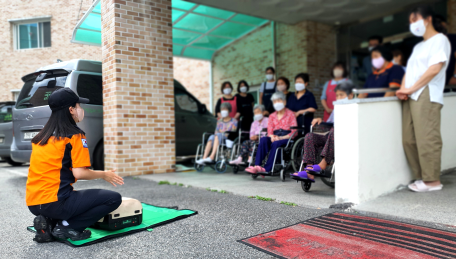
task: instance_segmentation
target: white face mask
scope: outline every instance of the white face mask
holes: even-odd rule
[[[275,110],[278,111],[282,111],[280,110],[284,109],[285,105],[283,104],[285,103],[279,102],[273,104]]]
[[[333,104],[333,106],[335,102],[338,101],[348,101],[349,100],[348,97],[345,97],[345,98],[334,101]]]
[[[222,110],[221,113],[222,118],[226,118],[229,114],[230,113],[226,110]]]
[[[77,123],[81,122],[84,118],[84,108],[83,110],[80,106],[79,108],[74,109],[76,110],[76,114],[74,116],[75,118],[74,119],[76,123]]]
[[[272,80],[274,76],[273,74],[267,74],[266,76],[267,80]]]
[[[423,19],[422,19],[418,21],[410,24],[410,29],[411,33],[418,37],[422,37],[425,33],[426,29],[426,27],[424,23]]]
[[[232,90],[231,88],[225,88],[224,90],[223,88],[223,92],[226,96],[227,95],[231,94]]]
[[[335,78],[339,78],[343,76],[343,72],[345,72],[341,69],[334,69],[333,72]]]
[[[277,85],[277,90],[281,92],[284,92],[286,89],[286,85]]]
[[[296,83],[295,86],[296,91],[301,91],[305,89],[305,84],[300,83]]]
[[[240,92],[244,93],[247,92],[247,87],[246,86],[242,86],[241,88],[240,86]]]
[[[261,121],[259,120],[263,119],[263,115],[261,114],[257,114],[255,115],[254,116],[254,120],[257,121]]]

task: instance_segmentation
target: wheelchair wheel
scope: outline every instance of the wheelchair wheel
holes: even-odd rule
[[[239,169],[239,167],[237,166],[233,166],[233,173],[236,174],[238,173]]]
[[[285,181],[286,177],[285,172],[286,174],[286,170],[284,169],[283,168],[280,172],[280,178],[282,181],[283,183]]]
[[[330,180],[332,179],[330,178],[321,177],[321,179],[323,182],[323,183],[332,188],[335,188],[335,182]],[[332,166],[329,166],[326,170],[330,171],[332,170]]]
[[[312,183],[313,182],[307,181],[301,181],[301,186],[304,191],[304,192],[308,192],[310,190]]]
[[[195,170],[199,172],[202,172],[203,171],[205,166],[200,164],[195,163],[194,166]]]
[[[251,176],[254,180],[255,179],[259,176],[256,174],[251,174]]]
[[[215,165],[215,170],[219,173],[225,173],[227,169],[227,163],[222,161],[218,161]]]
[[[304,142],[305,138],[303,137],[296,141],[294,145],[293,146],[291,154],[291,163],[295,172],[298,172],[300,168],[300,167],[303,157]]]

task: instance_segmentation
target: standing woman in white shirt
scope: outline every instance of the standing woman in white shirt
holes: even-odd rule
[[[443,91],[445,83],[445,72],[448,65],[451,48],[448,38],[440,32],[444,29],[438,20],[433,19],[433,10],[428,6],[422,6],[414,9],[410,15],[410,30],[416,37],[423,37],[423,41],[416,45],[408,62],[406,72],[400,90],[396,92],[397,97],[403,101],[402,131],[403,145],[406,156],[416,181],[408,186],[410,190],[417,192],[424,192],[441,190],[443,186],[440,181],[441,157],[442,143],[440,126],[441,120],[441,110],[443,106]]]

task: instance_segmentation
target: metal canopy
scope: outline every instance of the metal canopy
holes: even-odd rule
[[[202,5],[192,3],[181,0],[172,0],[173,48],[173,55],[183,57],[210,60],[214,52],[247,34],[268,22],[268,20],[246,15]],[[73,36],[71,42],[76,43],[101,46],[101,4],[100,0],[96,0],[75,27],[73,31]]]

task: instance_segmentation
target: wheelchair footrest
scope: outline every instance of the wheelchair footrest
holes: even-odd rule
[[[309,173],[315,176],[315,177],[330,178],[331,178],[331,172],[328,170],[323,170],[319,173],[311,172]]]

